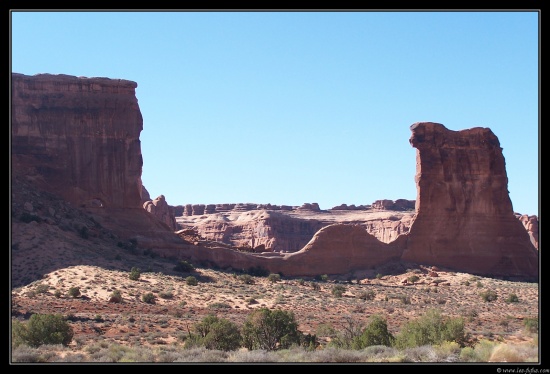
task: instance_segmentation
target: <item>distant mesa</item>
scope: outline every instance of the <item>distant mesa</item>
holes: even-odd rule
[[[416,150],[416,176],[417,196],[415,200],[378,200],[369,205],[339,205],[323,211],[317,203],[305,203],[300,206],[242,203],[228,204],[190,204],[171,207],[163,194],[152,200],[142,185],[141,177],[143,161],[139,136],[143,128],[143,120],[135,93],[137,83],[121,79],[93,78],[45,74],[30,76],[12,72],[11,133],[12,180],[55,195],[93,217],[94,221],[120,238],[135,239],[139,246],[156,251],[157,255],[235,269],[260,266],[270,271],[290,276],[346,273],[369,268],[393,261],[439,266],[474,274],[538,280],[538,217],[514,214],[508,192],[505,162],[498,139],[489,128],[477,127],[454,132],[435,122],[419,122],[412,125],[410,143]],[[208,222],[215,240],[207,238],[200,229],[181,225],[203,215]],[[230,214],[248,213],[250,221],[244,226],[230,225]]]

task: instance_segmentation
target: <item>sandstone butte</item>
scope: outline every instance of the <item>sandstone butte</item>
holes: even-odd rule
[[[136,240],[139,246],[153,249],[159,255],[222,268],[245,269],[259,266],[271,272],[291,276],[309,276],[321,274],[344,274],[356,270],[369,269],[394,261],[439,266],[462,272],[513,279],[538,280],[539,268],[538,243],[538,220],[534,217],[519,217],[513,211],[507,188],[507,177],[504,157],[498,139],[490,129],[477,127],[454,132],[437,123],[420,121],[411,126],[410,144],[416,148],[416,170],[417,200],[406,230],[388,242],[382,241],[361,225],[350,223],[323,224],[303,247],[292,252],[244,252],[233,246],[214,241],[206,241],[197,246],[176,234],[177,225],[173,218],[174,207],[169,207],[163,195],[151,201],[142,184],[141,175],[143,163],[139,136],[143,128],[143,121],[135,93],[137,83],[120,79],[78,77],[66,75],[39,74],[30,76],[12,72],[11,132],[12,180],[21,180],[39,190],[54,194],[93,217],[95,221],[122,238]],[[276,211],[264,206],[267,215],[276,215]],[[311,204],[304,209],[317,210],[318,206]]]

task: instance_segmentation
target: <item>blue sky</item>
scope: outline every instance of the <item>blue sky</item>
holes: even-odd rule
[[[252,203],[296,205],[317,202],[323,210],[342,204],[369,204],[378,199],[416,199],[416,150],[409,144],[410,124],[421,121],[440,122],[452,131],[486,126],[496,134],[503,149],[514,212],[539,215],[539,12],[531,11],[396,12],[365,11],[347,12],[44,12],[12,11],[11,16],[11,71],[29,75],[44,73],[133,80],[138,83],[136,94],[145,124],[140,137],[143,161],[142,181],[153,198],[163,193],[169,205],[232,203]]]

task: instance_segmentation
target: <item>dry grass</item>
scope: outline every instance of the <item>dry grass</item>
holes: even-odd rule
[[[473,361],[508,361],[527,356],[531,361],[537,359],[533,352],[517,349],[532,341],[532,335],[526,331],[523,322],[525,318],[538,318],[539,294],[538,284],[477,277],[484,287],[477,287],[475,282],[464,282],[473,276],[463,273],[438,271],[437,283],[428,274],[430,269],[422,267],[411,268],[400,274],[376,276],[357,273],[339,277],[330,277],[325,283],[311,279],[290,279],[282,277],[280,281],[272,282],[266,277],[253,277],[253,284],[243,283],[239,278],[241,274],[197,267],[192,273],[173,274],[158,272],[142,272],[138,280],[130,280],[130,272],[83,265],[64,268],[44,275],[42,279],[12,290],[12,316],[21,320],[28,318],[32,313],[59,313],[67,316],[75,332],[74,339],[63,355],[77,360],[96,360],[98,355],[105,359],[105,353],[97,353],[114,345],[120,350],[138,347],[150,349],[157,347],[178,346],[193,324],[212,313],[242,325],[252,309],[263,307],[293,311],[303,333],[317,334],[319,325],[328,325],[338,330],[342,328],[345,318],[351,318],[359,324],[365,325],[372,314],[382,314],[387,320],[390,331],[396,334],[404,323],[421,315],[429,309],[437,308],[445,315],[465,318],[467,331],[471,336],[472,345],[481,340],[503,344],[497,351],[493,346],[483,354],[479,348]],[[460,352],[440,354],[432,349],[425,351],[418,349],[383,358],[390,361],[418,361],[444,357],[454,357],[453,361],[461,361]],[[486,289],[496,291],[498,299],[487,303],[479,294]],[[122,303],[108,302],[114,290],[121,291]],[[134,352],[139,358],[125,357],[129,360],[145,360],[154,353]],[[420,278],[414,285],[403,285],[402,281],[414,274]],[[155,304],[143,302],[142,297],[146,292],[155,295]],[[331,293],[335,285],[343,286],[345,290],[340,298]],[[351,353],[338,352],[346,357],[340,360],[363,361]],[[68,290],[76,286],[80,291],[80,297],[68,297]],[[191,275],[197,278],[198,285],[190,285],[184,280]],[[519,302],[506,302],[507,294],[518,295]],[[168,260],[159,260],[163,268],[170,269],[172,265]],[[323,361],[325,353],[308,359]],[[109,360],[119,360],[122,356],[111,353]],[[322,343],[328,343],[328,337],[319,336]],[[257,360],[257,357],[247,356],[246,360]],[[365,299],[365,291],[373,297]],[[463,361],[469,360],[466,352]],[[312,284],[320,286],[316,290]]]

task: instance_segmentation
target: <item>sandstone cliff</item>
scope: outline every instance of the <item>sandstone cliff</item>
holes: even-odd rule
[[[144,210],[141,203],[142,195],[142,157],[139,137],[143,127],[143,121],[135,93],[136,83],[122,79],[90,78],[61,75],[42,74],[29,76],[12,72],[11,134],[11,151],[12,179],[17,178],[42,190],[55,194],[76,207],[88,210],[97,222],[111,228],[119,235],[126,238],[142,236],[144,242],[159,243],[172,243],[180,239],[170,229]]]
[[[215,216],[205,228],[205,236],[213,235],[212,240],[200,240],[194,245],[177,236],[171,226],[173,214],[163,196],[145,202],[141,178],[142,159],[139,137],[143,123],[135,92],[136,82],[103,78],[89,78],[45,74],[30,76],[12,73],[11,136],[12,190],[12,217],[17,219],[12,230],[13,242],[39,250],[40,245],[50,245],[47,233],[56,232],[62,238],[68,222],[59,212],[71,210],[66,207],[59,210],[32,199],[43,191],[62,199],[88,217],[79,219],[83,227],[98,230],[96,240],[104,240],[105,246],[131,239],[139,249],[146,249],[174,259],[187,259],[215,266],[242,269],[259,266],[291,276],[343,273],[399,260],[446,267],[460,271],[485,275],[538,279],[538,254],[532,242],[538,242],[538,228],[532,219],[515,218],[508,194],[504,158],[496,136],[488,129],[478,128],[456,132],[434,123],[417,123],[412,126],[411,144],[417,148],[417,189],[416,212],[391,212],[386,209],[407,209],[407,202],[392,202],[381,200],[368,207],[341,206],[324,213],[315,202],[296,207],[264,205],[255,213],[250,212],[259,205],[237,204],[233,206],[201,205],[184,206],[181,215],[190,217],[227,211],[256,214],[258,220],[242,225],[229,224],[226,213]],[[368,209],[388,215],[382,225],[366,218],[341,218],[348,214],[366,215]],[[238,246],[244,244],[267,252],[251,253],[238,250]],[[267,251],[273,248],[295,251],[290,253]],[[74,232],[66,246],[76,245]],[[19,252],[12,250],[16,263]],[[78,232],[83,241],[85,232]]]
[[[437,123],[424,122],[412,124],[410,144],[417,149],[416,175],[415,179],[417,184],[416,217],[409,232],[407,246],[403,254],[402,260],[420,263],[428,263],[447,267],[462,271],[503,276],[525,276],[536,277],[538,273],[538,254],[521,222],[515,217],[507,188],[508,182],[503,154],[497,137],[487,128],[475,128],[459,131],[452,131]]]
[[[198,235],[207,240],[220,242],[238,247],[244,247],[255,248],[261,245],[265,250],[279,252],[296,252],[303,248],[313,237],[316,232],[322,228],[337,223],[356,224],[362,226],[372,235],[384,243],[388,243],[394,240],[400,235],[408,232],[414,215],[414,211],[389,211],[384,208],[372,209],[332,209],[328,210],[312,209],[304,209],[305,204],[300,207],[291,207],[291,209],[282,209],[270,210],[259,204],[249,204],[249,209],[245,210],[228,209],[214,213],[204,213],[200,215],[183,215],[175,218],[180,229],[191,229],[196,231]],[[237,204],[222,204],[226,206],[240,206]],[[215,207],[221,205],[210,204]]]

